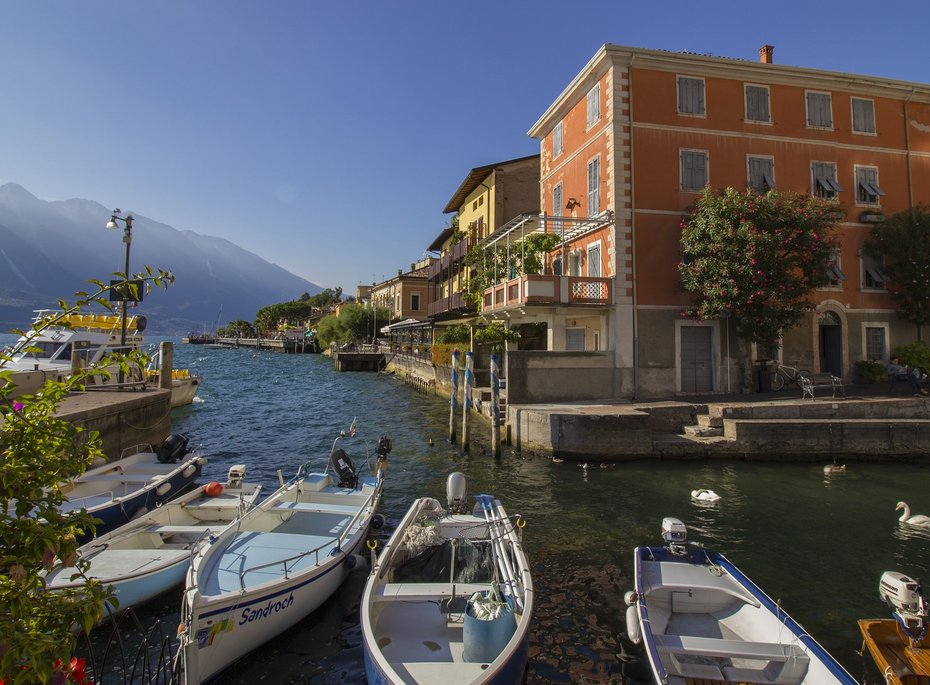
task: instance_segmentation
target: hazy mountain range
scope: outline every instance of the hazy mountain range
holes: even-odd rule
[[[0,333],[27,326],[35,309],[55,307],[58,299],[72,300],[75,290],[89,290],[88,278],[109,282],[114,272],[123,272],[125,256],[122,231],[105,230],[112,209],[90,200],[42,201],[17,184],[0,185]],[[166,291],[154,289],[134,311],[146,315],[151,333],[182,335],[239,319],[253,321],[257,309],[270,304],[295,299],[305,292],[312,294],[322,291],[319,286],[293,274],[224,239],[176,229],[132,212],[133,222],[130,271],[139,273],[145,265],[173,271],[177,281]]]

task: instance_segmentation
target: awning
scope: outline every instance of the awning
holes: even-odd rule
[[[399,330],[421,327],[429,327],[433,324],[429,321],[423,321],[412,318],[411,318],[385,326],[379,330],[383,333],[388,333]]]

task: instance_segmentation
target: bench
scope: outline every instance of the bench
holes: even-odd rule
[[[193,526],[171,525],[152,525],[146,528],[147,532],[152,532],[166,534],[202,534],[206,532],[210,532],[211,528],[218,528],[222,526]]]
[[[800,375],[798,381],[802,389],[802,399],[809,397],[812,401],[814,398],[814,390],[818,388],[831,388],[833,398],[837,398],[839,393],[840,398],[845,398],[845,390],[842,379],[830,373],[818,373],[820,374]]]
[[[452,591],[454,586],[456,597],[469,597],[476,592],[484,592],[489,591],[491,587],[489,583],[479,584],[457,583],[424,583],[411,582],[407,583],[388,583],[376,588],[372,597],[372,601],[389,601],[393,600],[406,601],[435,601],[453,597]]]
[[[361,507],[353,505],[344,505],[321,503],[291,502],[281,502],[277,506],[273,507],[272,511],[281,512],[303,512],[320,513],[354,515],[360,511]]]
[[[765,662],[757,668],[726,666],[722,667],[722,675],[728,682],[775,683],[779,685],[798,685],[803,679],[808,669],[810,659],[804,650],[795,645],[775,643],[752,642],[692,636],[666,635],[653,635],[656,645],[668,657],[662,660],[669,670],[685,677],[709,679],[722,679],[717,676],[718,666],[680,661],[679,656],[710,657]]]
[[[159,477],[156,475],[140,475],[114,473],[110,474],[106,474],[88,475],[82,476],[74,480],[75,483],[106,482],[144,483],[147,483]]]

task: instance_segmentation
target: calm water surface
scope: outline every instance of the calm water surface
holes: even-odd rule
[[[492,492],[500,497],[510,514],[520,513],[529,521],[524,533],[538,595],[527,684],[648,682],[642,665],[625,660],[623,592],[632,587],[632,550],[636,545],[658,544],[661,518],[672,514],[687,523],[690,537],[723,552],[820,641],[859,681],[881,682],[869,658],[858,655],[861,644],[856,619],[888,615],[877,594],[879,576],[886,569],[926,578],[930,561],[930,530],[906,529],[897,524],[895,503],[905,499],[915,513],[930,513],[930,472],[925,466],[902,463],[850,463],[847,474],[825,478],[822,463],[658,462],[639,461],[584,468],[572,462],[554,463],[544,455],[509,453],[497,461],[487,456],[487,440],[481,440],[467,457],[446,442],[448,403],[415,393],[390,375],[336,373],[327,357],[216,349],[177,344],[174,365],[193,369],[205,377],[198,403],[172,412],[173,429],[203,445],[209,461],[203,477],[222,481],[230,464],[247,463],[250,480],[261,480],[269,493],[276,487],[278,468],[289,478],[304,460],[323,468],[336,433],[357,417],[358,437],[343,446],[357,462],[364,461],[364,443],[389,433],[394,444],[382,508],[388,519],[384,539],[415,498],[429,494],[443,500],[446,474],[459,469],[468,475],[470,493]],[[225,683],[365,683],[358,614],[364,573],[352,576],[332,600],[293,629],[245,657],[222,677]],[[139,613],[144,620],[161,619],[168,634],[177,626],[180,590],[153,601]],[[710,487],[723,497],[714,505],[692,503],[690,490]],[[480,420],[472,428],[483,439],[491,429]]]

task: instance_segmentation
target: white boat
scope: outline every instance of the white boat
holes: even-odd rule
[[[523,681],[528,649],[528,633],[534,606],[533,582],[521,538],[522,518],[508,515],[498,499],[488,495],[479,495],[473,511],[465,514],[465,477],[460,473],[452,473],[447,482],[447,508],[431,497],[415,500],[372,568],[361,602],[361,627],[368,685],[402,684],[483,685],[517,684]],[[478,617],[489,604],[493,610]]]
[[[107,534],[98,537],[78,549],[78,556],[91,564],[87,576],[111,587],[117,602],[116,609],[122,610],[142,604],[183,581],[196,548],[228,527],[235,526],[238,519],[255,505],[262,486],[245,482],[245,465],[237,465],[230,468],[225,485],[212,482],[162,505]],[[59,566],[46,576],[46,586],[53,590],[83,587],[84,577],[76,577],[77,568]]]
[[[830,654],[778,605],[721,554],[687,543],[687,530],[680,520],[670,517],[663,519],[662,536],[668,546],[636,548],[634,558],[635,591],[627,594],[627,631],[633,641],[642,643],[656,682],[665,685],[689,685],[696,682],[763,683],[778,685],[817,685],[833,683],[853,685],[857,682]]]
[[[65,498],[59,509],[64,512],[84,510],[101,521],[96,525],[96,535],[105,534],[177,496],[184,488],[196,480],[207,460],[198,450],[188,450],[188,438],[182,435],[172,434],[157,451],[147,444],[136,446],[125,451],[120,459],[89,470],[77,477],[58,486]]]
[[[297,475],[244,516],[235,528],[225,531],[199,550],[188,573],[182,608],[182,630],[176,668],[183,672],[184,683],[199,683],[214,676],[248,652],[291,627],[327,600],[364,558],[355,554],[365,542],[370,525],[379,525],[384,520],[376,511],[380,503],[383,484],[382,471],[360,479],[347,453],[335,446],[342,434],[333,445],[329,463],[323,473],[309,473],[306,464],[298,470]],[[390,440],[379,442],[379,458],[383,443],[390,450]]]
[[[0,364],[1,369],[17,372],[42,371],[48,374],[51,381],[71,376],[73,365],[72,357],[77,355],[81,367],[107,369],[112,373],[109,379],[103,374],[93,374],[88,377],[88,385],[100,387],[115,385],[115,367],[108,367],[105,362],[106,355],[122,351],[127,353],[143,347],[143,333],[147,322],[145,316],[127,316],[125,346],[121,348],[122,322],[121,316],[107,313],[66,313],[54,310],[36,310],[30,331],[20,337],[9,353],[11,359]],[[191,403],[201,383],[200,377],[185,370],[178,369],[173,372],[171,407]],[[157,380],[157,365],[146,374],[139,370],[130,381],[141,383]]]

